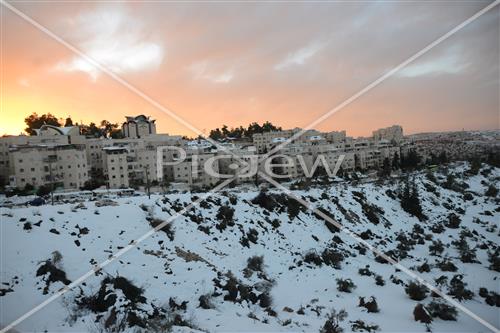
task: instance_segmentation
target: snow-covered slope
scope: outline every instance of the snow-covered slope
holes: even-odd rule
[[[420,302],[411,299],[404,289],[413,279],[367,251],[348,235],[327,227],[322,219],[279,192],[271,190],[265,194],[229,190],[212,196],[200,205],[113,262],[81,284],[18,325],[17,331],[57,332],[116,330],[121,324],[125,330],[136,331],[142,326],[149,331],[161,331],[173,325],[173,330],[234,331],[319,331],[333,310],[347,310],[347,316],[339,324],[346,331],[360,330],[359,326],[378,326],[380,331],[417,332],[426,330],[425,324],[414,320],[415,305],[444,302],[428,293]],[[433,284],[457,298],[464,287],[475,295],[460,303],[496,327],[500,327],[498,306],[487,304],[483,288],[487,288],[491,300],[499,290],[498,271],[493,270],[495,250],[498,270],[499,218],[498,197],[486,196],[489,185],[498,186],[500,170],[484,166],[476,176],[467,175],[468,165],[460,164],[449,168],[448,172],[457,175],[451,187],[445,174],[437,172],[435,180],[424,173],[413,174],[408,180],[417,186],[422,207],[427,219],[420,220],[403,210],[398,196],[404,186],[402,180],[356,185],[345,183],[295,192],[380,249],[394,257]],[[96,207],[96,202],[10,209],[1,209],[1,268],[0,325],[5,326],[45,300],[54,293],[150,230],[150,223],[165,220],[196,199],[200,193],[184,193],[115,199],[116,205]],[[466,332],[489,331],[480,323],[458,310],[456,321],[435,317],[429,326],[433,331]],[[350,279],[356,286],[350,293],[338,291],[337,279]],[[359,305],[361,296],[367,303],[373,295],[380,311],[372,313]],[[439,240],[443,243],[443,252],[432,255],[428,246]],[[456,266],[457,271],[444,271],[450,262]]]

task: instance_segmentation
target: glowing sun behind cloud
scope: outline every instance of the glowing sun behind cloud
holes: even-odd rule
[[[120,73],[157,69],[162,63],[164,56],[163,46],[159,43],[145,40],[142,25],[124,10],[114,8],[112,9],[104,9],[80,15],[76,20],[66,20],[69,28],[79,27],[71,37],[77,40],[77,44],[86,55],[115,72]],[[81,71],[87,73],[95,81],[99,75],[99,69],[80,57],[76,56],[70,60],[57,63],[54,69],[68,72]]]

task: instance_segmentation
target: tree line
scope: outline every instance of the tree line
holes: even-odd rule
[[[40,128],[44,124],[58,127],[79,126],[81,135],[93,137],[104,137],[117,139],[123,137],[119,124],[111,122],[107,120],[103,120],[97,124],[91,121],[88,125],[83,123],[82,124],[74,123],[71,117],[63,118],[58,118],[50,113],[39,115],[37,113],[33,113],[24,119],[26,125],[25,132],[30,136],[36,135],[36,130]]]
[[[229,128],[227,125],[223,125],[221,128],[217,128],[210,131],[209,137],[214,140],[222,140],[230,138],[237,139],[247,138],[250,139],[252,138],[254,134],[267,132],[274,131],[281,131],[283,128],[273,125],[271,122],[267,121],[260,125],[255,122],[249,124],[246,128],[242,126]]]

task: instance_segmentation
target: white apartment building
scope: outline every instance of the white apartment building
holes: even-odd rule
[[[403,130],[401,126],[397,125],[393,125],[393,126],[376,130],[372,132],[373,138],[375,141],[386,140],[390,142],[401,143],[404,137],[403,134]]]
[[[104,175],[107,180],[107,184],[110,188],[114,189],[121,188],[129,188],[129,182],[128,169],[127,156],[128,150],[124,147],[113,146],[103,147]]]
[[[269,151],[280,143],[285,141],[298,133],[302,131],[302,129],[298,128],[288,130],[280,131],[274,131],[262,133],[258,133],[253,135],[253,143],[258,153],[265,153]],[[320,132],[310,129],[312,130],[307,130],[301,135],[293,140],[293,142],[300,143],[304,143],[312,141],[319,141],[323,142],[327,140],[322,136]]]
[[[84,186],[85,182],[89,179],[85,148],[84,145],[60,144],[53,144],[51,145],[25,145],[15,146],[10,149],[10,155],[13,166],[13,171],[9,179],[10,185],[14,187],[23,188],[28,184],[32,185],[36,188],[44,185],[48,185],[54,183],[54,187],[58,187],[66,189],[78,189]]]
[[[257,171],[264,171],[264,162],[259,155],[269,151],[302,130],[298,128],[257,134],[253,135],[253,145],[221,143],[225,149],[218,149],[210,142],[203,140],[184,141],[182,137],[156,133],[155,121],[143,115],[135,117],[127,117],[122,127],[125,138],[121,139],[102,138],[90,138],[80,135],[78,126],[60,127],[44,125],[36,131],[36,136],[14,136],[0,138],[0,181],[10,181],[10,186],[23,187],[29,184],[39,187],[52,181],[60,188],[69,189],[77,189],[83,187],[90,177],[102,179],[109,188],[133,187],[166,182],[183,182],[193,186],[202,187],[213,186],[222,180],[218,176],[209,174],[203,165],[210,162],[212,171],[225,175],[234,175],[241,165],[241,160],[257,166]],[[308,130],[278,152],[289,156],[292,163],[281,168],[280,173],[290,174],[291,178],[304,176],[304,168],[309,171],[320,155],[324,158],[330,170],[334,169],[340,156],[345,156],[341,166],[342,170],[349,172],[359,169],[363,170],[379,167],[385,158],[393,158],[396,153],[401,153],[402,130],[400,126],[394,126],[374,131],[373,137],[355,139],[346,136],[346,131],[337,131],[322,133],[315,130]],[[236,183],[253,182],[257,178],[253,175],[246,173],[238,177]],[[180,148],[185,151],[186,156],[181,156]],[[274,164],[284,161],[276,158]]]

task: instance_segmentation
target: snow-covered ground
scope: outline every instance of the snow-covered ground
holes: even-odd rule
[[[415,321],[413,312],[416,305],[439,301],[429,293],[422,301],[411,300],[404,288],[413,279],[389,264],[383,263],[348,235],[328,228],[323,220],[276,190],[270,190],[256,202],[257,192],[236,192],[229,189],[204,200],[200,205],[172,222],[169,232],[158,232],[89,278],[78,287],[68,292],[18,325],[16,331],[95,332],[117,329],[120,316],[128,316],[125,331],[135,331],[145,324],[148,332],[172,326],[175,331],[201,330],[210,332],[227,331],[267,332],[278,331],[320,331],[332,310],[346,309],[348,316],[339,324],[346,331],[356,331],[355,321],[362,320],[366,326],[375,325],[383,332],[425,332],[426,324]],[[463,300],[461,304],[494,326],[500,327],[499,308],[487,304],[479,294],[480,287],[499,294],[498,271],[492,270],[488,253],[499,252],[499,198],[484,195],[490,185],[498,186],[500,170],[484,166],[478,175],[471,176],[466,173],[468,165],[461,164],[448,168],[448,173],[456,174],[456,184],[465,183],[468,187],[460,191],[442,188],[447,175],[437,172],[435,182],[422,171],[409,178],[417,187],[426,219],[422,221],[402,210],[398,192],[404,186],[400,180],[354,185],[345,183],[293,192],[330,214],[338,221],[384,252],[391,250],[401,263],[433,284],[440,278],[442,291],[448,294],[453,276],[462,275],[465,288],[475,293],[471,300]],[[115,205],[96,207],[97,201],[87,201],[80,205],[70,204],[22,208],[1,208],[1,258],[0,327],[10,323],[64,287],[60,273],[65,271],[67,282],[74,281],[101,262],[150,230],[150,221],[166,220],[203,194],[197,193],[114,198]],[[459,310],[455,322],[434,318],[429,327],[433,332],[488,332],[487,328]],[[117,277],[123,277],[142,290],[141,296],[132,300],[130,294],[118,287]],[[457,247],[460,239],[477,255],[473,263],[462,263]],[[380,312],[370,313],[358,304],[361,296],[368,300],[374,296]],[[336,279],[351,279],[356,286],[351,293],[339,292]],[[248,259],[254,256],[263,256],[263,270],[246,268]],[[456,272],[444,271],[435,265],[447,256],[457,268]],[[108,302],[104,308],[89,305],[91,296],[99,296],[100,289]],[[440,254],[431,255],[429,247],[436,240],[442,241],[445,250]],[[335,264],[325,260],[325,248],[344,259]],[[460,223],[457,228],[448,227],[450,213],[456,214]],[[52,277],[41,269],[49,259],[55,269]],[[416,270],[424,263],[429,264],[430,272]],[[204,296],[207,304],[200,306],[200,296]],[[131,313],[140,320],[129,319]],[[363,268],[368,275],[359,275]],[[47,285],[47,280],[58,280]]]

